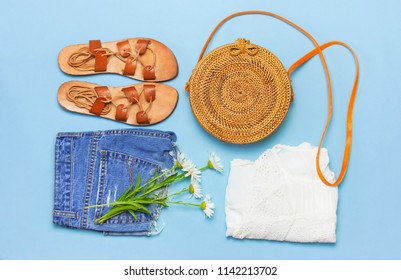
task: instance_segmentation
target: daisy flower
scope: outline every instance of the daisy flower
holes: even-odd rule
[[[201,190],[200,183],[198,181],[194,180],[190,185],[189,188],[189,192],[191,193],[190,197],[201,198],[202,196],[202,192],[201,194],[202,188]]]
[[[177,154],[176,163],[176,167],[180,168],[180,170],[181,168],[182,170],[185,165],[186,161],[185,156],[186,158],[185,154],[178,151]]]
[[[201,180],[201,172],[192,161],[188,159],[185,163],[185,165],[183,169],[182,169],[185,173],[186,171],[185,177],[191,176],[191,182],[198,181],[196,182],[200,182]]]
[[[214,212],[215,205],[216,204],[212,203],[211,198],[209,195],[206,195],[204,200],[200,205],[200,207],[208,218],[211,218],[213,216]]]
[[[219,172],[222,172],[223,170],[223,166],[220,161],[221,160],[219,156],[213,152],[212,152],[209,157],[208,163],[208,167],[215,170]]]

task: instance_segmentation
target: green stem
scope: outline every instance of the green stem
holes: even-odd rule
[[[176,196],[186,192],[189,192],[189,188],[186,188],[180,191],[167,196],[166,198],[168,198]]]
[[[134,189],[131,193],[127,195],[127,199],[129,199],[134,195],[136,196],[138,193],[144,189],[146,190],[146,191],[142,194],[137,197],[144,197],[143,195],[144,193],[148,194],[161,187],[156,187],[162,184],[166,185],[165,181],[166,182],[168,182],[173,176],[177,176],[177,173],[171,175],[165,179],[154,186],[147,190],[146,189],[145,186],[148,185],[158,179],[164,176],[168,173],[176,168],[177,167],[174,167],[165,172],[163,174],[152,179],[143,185],[142,185],[136,189]]]
[[[148,195],[170,184],[187,178],[184,173],[176,173],[171,175],[158,183],[154,183],[160,178],[164,177],[169,173],[177,169],[177,167],[175,166],[162,174],[153,178],[144,184],[133,190],[134,185],[132,185],[119,197],[117,201],[111,202],[106,204],[102,204],[87,206],[84,208],[107,207],[113,207],[104,214],[104,215],[97,220],[97,222],[102,223],[108,219],[121,213],[128,210],[133,211],[145,212],[146,208],[144,205],[149,204],[161,204],[167,206],[167,204],[176,204],[190,206],[200,207],[202,204],[197,204],[179,201],[173,201],[167,202],[166,200],[175,196],[177,196],[185,192],[189,192],[189,188],[182,189],[182,190],[167,196],[154,198],[148,197]],[[199,169],[202,171],[208,169],[208,165]],[[151,187],[146,187],[153,183]],[[140,190],[144,193],[139,194]]]
[[[134,203],[141,204],[161,204],[166,199],[164,198],[157,198],[159,199],[143,200],[137,200],[121,201],[117,201],[111,202],[107,204],[100,204],[87,206],[85,207],[86,209],[100,207],[106,207],[120,205],[129,205]]]
[[[207,165],[203,167],[198,170],[203,171],[210,168],[209,167],[208,165]]]
[[[175,166],[173,167],[162,174],[150,180],[143,185],[139,187],[141,187],[141,188],[155,181],[160,178],[164,177],[167,174],[172,171],[177,167]]]
[[[168,178],[157,184],[152,188],[146,191],[137,197],[143,198],[144,197],[145,197],[152,192],[156,191],[156,190],[166,186],[168,184],[179,181],[183,179],[185,174],[183,173],[178,176],[177,177],[174,181],[170,182],[168,182]]]
[[[200,207],[201,205],[202,204],[197,204],[185,202],[177,201],[168,201],[167,204],[176,204],[188,206],[195,206]]]

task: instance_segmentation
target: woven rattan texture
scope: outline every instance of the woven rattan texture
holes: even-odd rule
[[[282,122],[288,110],[291,101],[292,91],[289,77],[284,67],[278,58],[267,49],[253,45],[249,51],[244,46],[240,46],[236,43],[222,46],[208,53],[197,65],[192,75],[189,86],[191,107],[196,118],[204,129],[222,141],[239,144],[251,143],[263,139],[273,132]]]

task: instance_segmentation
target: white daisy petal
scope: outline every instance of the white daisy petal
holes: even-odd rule
[[[208,167],[215,170],[219,172],[222,172],[223,170],[223,165],[221,164],[221,160],[219,156],[213,152],[209,155]]]
[[[196,181],[194,181],[189,187],[189,192],[191,193],[190,197],[201,198],[202,196],[202,190],[200,186],[200,183]]]
[[[184,153],[178,152],[177,151],[176,166],[181,169],[185,166],[186,162],[186,157]]]
[[[187,160],[187,165],[182,169],[185,173],[186,171],[185,177],[191,176],[191,181],[195,180],[196,181],[200,182],[201,180],[201,171],[195,167],[197,166],[191,162],[193,161]]]
[[[192,184],[196,183],[200,184],[198,183],[201,183],[201,174],[197,175],[195,175],[191,177],[191,182]]]
[[[188,172],[194,165],[194,163],[189,159],[188,159],[183,162],[183,166],[182,170]]]
[[[211,218],[213,216],[214,212],[215,204],[211,201],[211,197],[208,195],[206,195],[204,200],[203,201],[200,205],[200,207],[208,218]]]

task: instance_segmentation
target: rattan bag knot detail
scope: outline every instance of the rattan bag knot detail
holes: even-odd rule
[[[198,121],[205,130],[222,141],[239,144],[243,144],[255,142],[268,136],[281,124],[288,111],[293,95],[290,80],[286,70],[278,58],[268,50],[262,47],[252,44],[247,39],[238,39],[235,43],[224,45],[210,52],[199,61],[189,81],[187,89],[190,93],[189,98],[193,113]]]

